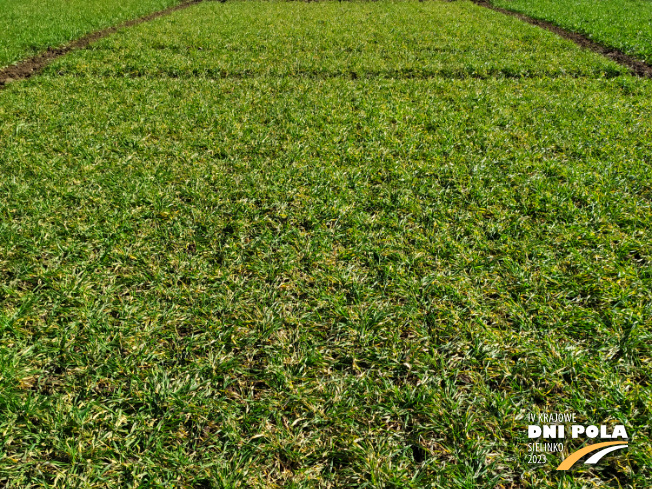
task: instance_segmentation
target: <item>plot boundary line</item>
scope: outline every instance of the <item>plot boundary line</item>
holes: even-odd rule
[[[162,10],[156,11],[141,17],[123,22],[123,23],[92,32],[61,46],[55,47],[50,47],[45,51],[14,64],[0,69],[0,90],[7,86],[11,82],[25,80],[37,74],[54,60],[74,50],[83,49],[93,42],[101,39],[117,32],[118,30],[134,26],[168,15],[172,13],[206,1],[207,0],[185,0],[178,4],[174,5]]]
[[[632,75],[643,78],[652,78],[652,66],[642,61],[638,60],[616,48],[609,47],[590,39],[584,35],[571,31],[565,29],[551,22],[534,18],[524,14],[493,5],[490,0],[470,0],[475,4],[518,19],[525,22],[552,32],[568,40],[572,41],[579,46],[602,55],[615,62],[623,66],[627,67]]]

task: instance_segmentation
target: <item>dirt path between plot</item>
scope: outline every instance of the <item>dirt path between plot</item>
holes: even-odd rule
[[[652,66],[641,61],[637,60],[617,49],[604,46],[580,34],[568,31],[550,22],[536,19],[526,15],[495,6],[487,0],[470,0],[475,4],[516,18],[527,23],[531,24],[550,31],[564,38],[572,41],[581,47],[593,51],[606,57],[628,68],[633,75],[646,78],[652,78]]]
[[[91,43],[114,33],[123,28],[133,26],[165,16],[173,12],[181,10],[202,2],[203,0],[186,0],[179,4],[118,25],[90,33],[81,38],[59,47],[53,48],[49,48],[44,52],[10,66],[0,69],[0,90],[8,83],[15,81],[24,80],[36,74],[50,63],[57,58],[77,49],[82,49],[86,47]]]

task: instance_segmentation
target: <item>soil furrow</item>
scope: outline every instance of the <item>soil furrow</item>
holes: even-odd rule
[[[592,40],[581,34],[566,30],[550,22],[533,18],[523,14],[505,9],[494,5],[487,0],[470,0],[475,4],[516,18],[523,21],[550,31],[564,38],[572,41],[581,47],[593,51],[606,57],[628,68],[633,75],[646,78],[652,78],[652,67],[644,62],[637,60],[621,51],[614,48],[605,46]]]
[[[91,43],[114,33],[123,28],[137,25],[169,14],[173,12],[187,8],[192,5],[199,3],[206,0],[189,0],[176,5],[118,25],[93,32],[62,46],[49,48],[45,51],[32,57],[10,66],[0,69],[0,90],[8,83],[15,81],[24,80],[36,74],[57,58],[77,49],[83,49]]]

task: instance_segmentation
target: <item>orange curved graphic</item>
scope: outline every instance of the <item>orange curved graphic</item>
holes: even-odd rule
[[[575,452],[568,457],[558,466],[556,470],[567,470],[571,468],[578,460],[589,453],[605,447],[616,445],[627,445],[627,442],[619,441],[614,442],[606,442],[602,443],[592,444],[581,449]]]

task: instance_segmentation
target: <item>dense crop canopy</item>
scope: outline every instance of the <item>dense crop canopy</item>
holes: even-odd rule
[[[652,83],[625,75],[622,67],[537,28],[467,2],[383,2],[363,3],[209,2],[124,32],[59,60],[42,75],[0,91],[0,408],[0,475],[9,487],[319,487],[583,488],[592,484],[644,488],[651,478],[652,256]],[[579,423],[625,425],[635,444],[601,464],[559,476],[525,462],[525,412],[576,412]]]

